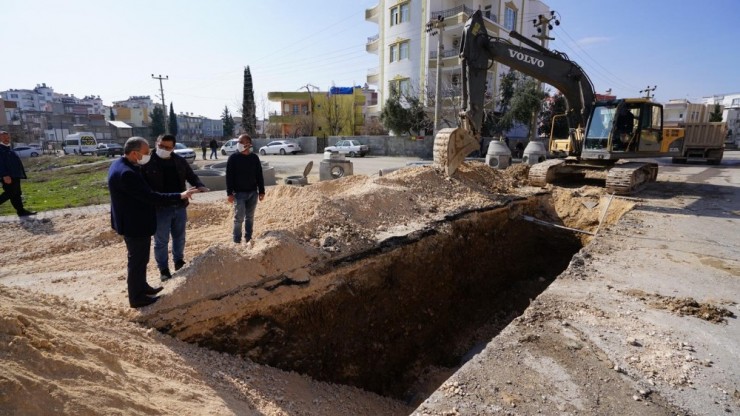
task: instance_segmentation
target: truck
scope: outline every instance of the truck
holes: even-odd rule
[[[86,154],[95,155],[97,150],[97,141],[93,132],[79,132],[77,133],[69,134],[64,138],[63,147],[64,154],[74,154],[81,155]]]
[[[715,165],[720,164],[723,157],[725,144],[725,138],[727,135],[727,127],[725,122],[706,122],[704,123],[696,122],[694,123],[680,123],[674,126],[664,128],[664,136],[672,138],[675,145],[675,150],[679,150],[679,155],[672,158],[672,162],[676,164],[699,160]]]
[[[451,176],[468,154],[478,148],[482,122],[487,70],[491,60],[505,64],[511,68],[555,87],[564,95],[569,108],[563,115],[568,122],[568,138],[551,138],[548,152],[563,154],[562,158],[550,159],[532,166],[529,173],[530,184],[541,186],[569,176],[581,177],[592,171],[605,172],[607,191],[619,194],[631,194],[657,178],[658,167],[656,163],[633,161],[626,163],[620,159],[633,159],[663,157],[681,157],[681,135],[669,136],[663,132],[663,106],[647,98],[632,98],[597,101],[592,82],[584,70],[564,53],[550,50],[513,31],[509,35],[522,44],[516,45],[506,39],[489,36],[480,11],[476,11],[465,24],[459,50],[462,63],[462,110],[459,116],[459,127],[440,130],[436,136],[433,151],[434,163],[442,168]]]

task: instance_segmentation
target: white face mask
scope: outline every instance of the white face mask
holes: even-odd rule
[[[10,147],[10,142],[6,143],[4,142],[0,142],[1,145],[8,147]]]
[[[157,148],[156,150],[156,154],[161,158],[167,159],[168,158],[169,158],[172,152],[172,151],[165,150],[160,148]]]
[[[143,155],[142,159],[137,161],[138,164],[140,165],[144,165],[148,163],[152,155],[146,154],[144,155]]]
[[[237,145],[237,149],[239,153],[243,152],[248,148],[252,149],[251,148],[251,145],[248,147],[241,143],[238,143]]]

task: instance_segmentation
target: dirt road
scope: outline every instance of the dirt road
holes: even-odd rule
[[[573,259],[568,269],[517,319],[447,381],[413,413],[418,415],[531,414],[667,415],[677,414],[712,415],[740,413],[740,262],[740,152],[726,152],[722,166],[691,165],[683,166],[666,165],[662,159],[658,181],[641,194],[637,206],[618,223],[605,229]]]

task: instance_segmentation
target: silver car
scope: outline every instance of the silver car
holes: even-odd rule
[[[259,155],[278,154],[285,155],[289,153],[292,154],[296,154],[302,150],[299,144],[295,142],[284,140],[277,141],[273,141],[268,143],[264,146],[259,149]]]
[[[355,140],[340,140],[333,146],[325,147],[325,151],[339,152],[340,154],[344,154],[350,157],[354,157],[358,156],[363,157],[369,153],[369,147],[366,145],[362,145],[359,141]]]
[[[186,159],[190,164],[194,163],[196,156],[195,152],[190,148],[181,143],[176,143],[175,146],[174,152],[180,156]]]
[[[43,152],[39,149],[34,147],[24,146],[14,147],[13,150],[18,156],[22,158],[29,157],[37,157]]]

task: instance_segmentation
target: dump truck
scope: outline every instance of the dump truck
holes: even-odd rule
[[[685,163],[688,161],[705,161],[710,164],[719,165],[723,157],[727,127],[725,122],[697,122],[695,123],[681,123],[676,126],[664,127],[664,137],[672,139],[671,150],[680,152],[680,154],[672,158],[672,163]]]

